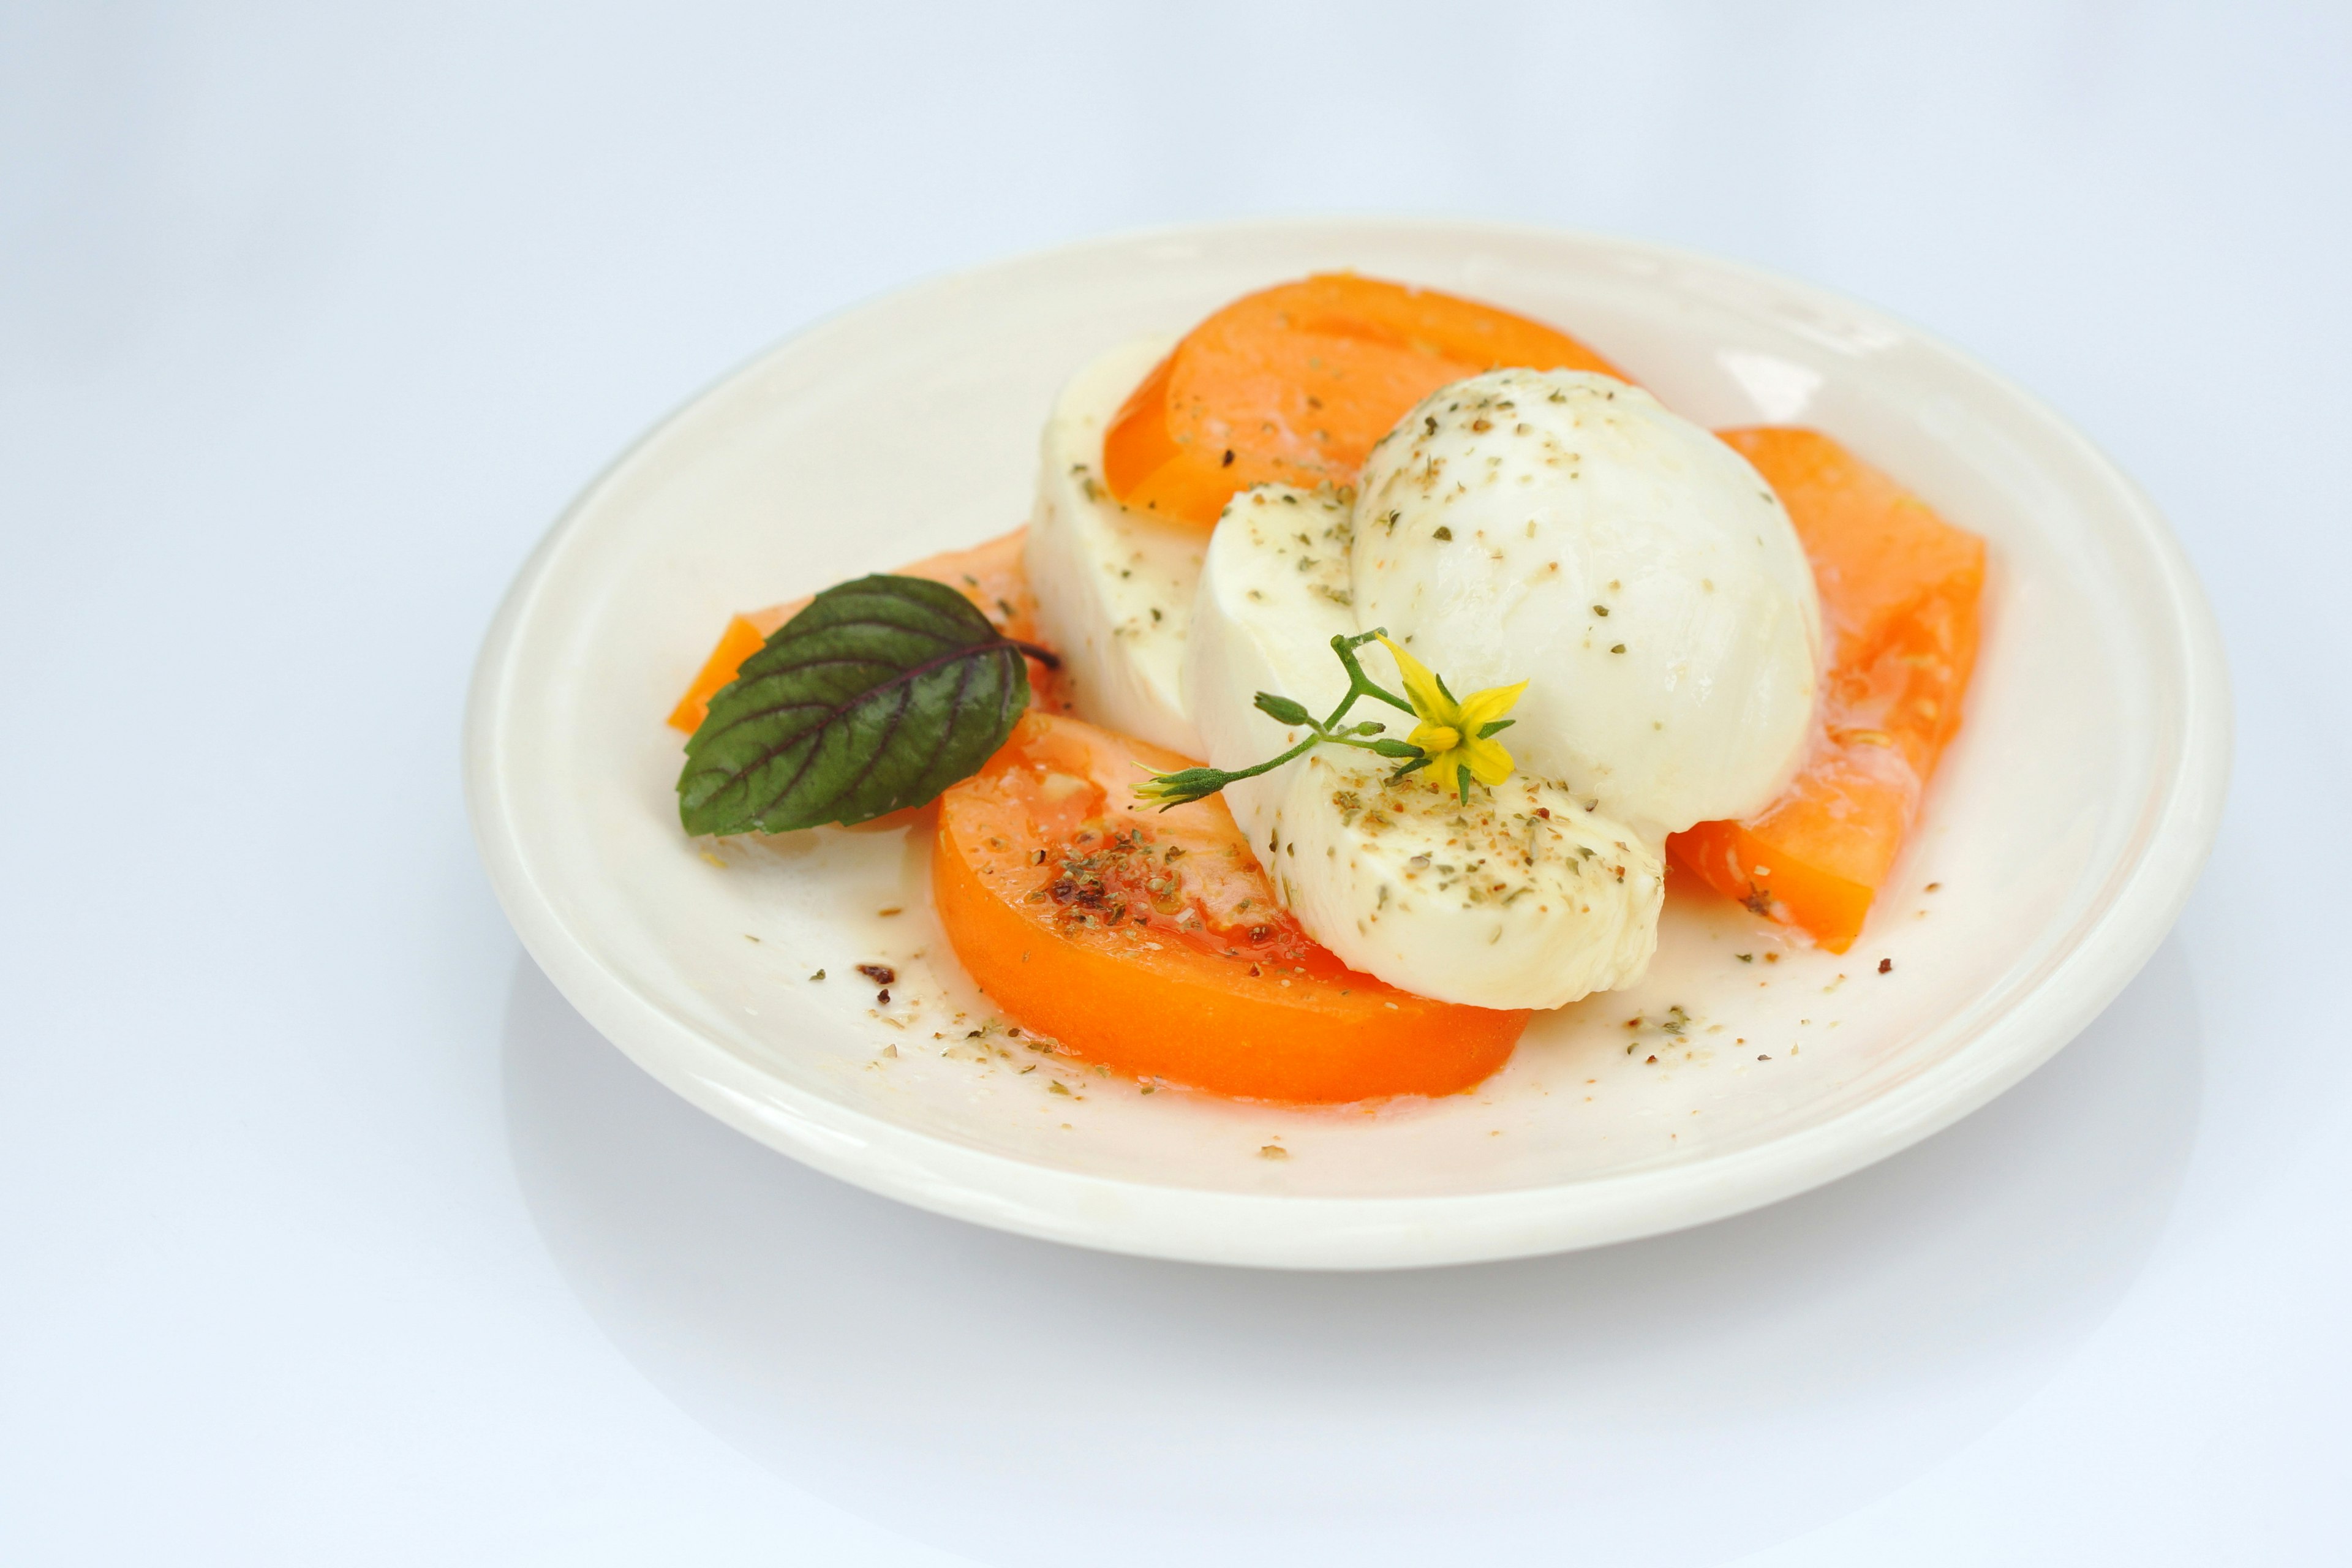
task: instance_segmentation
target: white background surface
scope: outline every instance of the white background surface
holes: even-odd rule
[[[1802,1564],[2320,1563],[2342,1550],[2352,1141],[2346,972],[2347,579],[2352,28],[2341,8],[1514,7],[1034,9],[1017,22],[950,10],[222,9],[19,4],[0,13],[0,1562],[44,1563],[1592,1563]],[[677,1103],[591,1036],[521,957],[476,867],[457,797],[457,723],[471,654],[502,587],[550,517],[617,448],[719,372],[809,319],[917,276],[1104,229],[1236,214],[1332,209],[1423,211],[1621,229],[1759,261],[1859,295],[1942,331],[2053,400],[2154,492],[2203,571],[2231,645],[2242,730],[2231,817],[2197,899],[2148,971],[2074,1047],[1988,1111],[1885,1165],[1762,1215],[1607,1252],[1479,1269],[1359,1279],[1241,1274],[1091,1257],[919,1215],[806,1173]]]

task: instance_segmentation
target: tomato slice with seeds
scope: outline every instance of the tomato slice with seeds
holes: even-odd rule
[[[1078,1056],[1128,1073],[1238,1097],[1303,1104],[1455,1092],[1475,1085],[1507,1060],[1530,1014],[1433,1002],[1347,968],[1285,910],[1225,805],[1214,798],[1163,813],[1133,801],[1131,787],[1146,774],[1188,765],[1180,755],[1073,719],[1032,711],[985,769],[941,796],[933,861],[934,899],[956,953],[980,985],[1011,1019]]]

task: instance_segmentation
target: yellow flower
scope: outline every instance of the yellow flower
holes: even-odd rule
[[[1466,796],[1468,777],[1491,787],[1509,776],[1516,767],[1508,752],[1489,735],[1528,687],[1528,682],[1484,689],[1458,701],[1447,692],[1440,678],[1398,644],[1383,635],[1380,639],[1397,661],[1407,697],[1419,721],[1407,741],[1429,756],[1428,770],[1442,785]]]

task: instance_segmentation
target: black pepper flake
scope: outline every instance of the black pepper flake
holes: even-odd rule
[[[1223,451],[1221,462],[1221,467],[1230,467],[1235,462],[1235,451],[1229,448]]]
[[[891,1000],[890,992],[887,988],[877,991],[877,1000],[878,1005],[887,1005]]]

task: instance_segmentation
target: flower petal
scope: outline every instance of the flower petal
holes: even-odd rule
[[[1421,717],[1433,722],[1453,724],[1459,714],[1456,706],[1445,697],[1433,673],[1417,658],[1391,638],[1381,635],[1379,640],[1391,654],[1399,668],[1407,698]]]
[[[1462,732],[1451,725],[1424,720],[1417,724],[1408,738],[1410,743],[1434,756],[1454,749],[1461,743],[1464,738]]]
[[[1510,776],[1516,765],[1509,753],[1498,742],[1492,740],[1472,740],[1465,743],[1462,753],[1475,778],[1490,788]]]
[[[1523,680],[1512,686],[1486,689],[1474,693],[1461,703],[1462,727],[1465,733],[1474,736],[1486,724],[1508,712],[1529,685],[1528,681]]]

